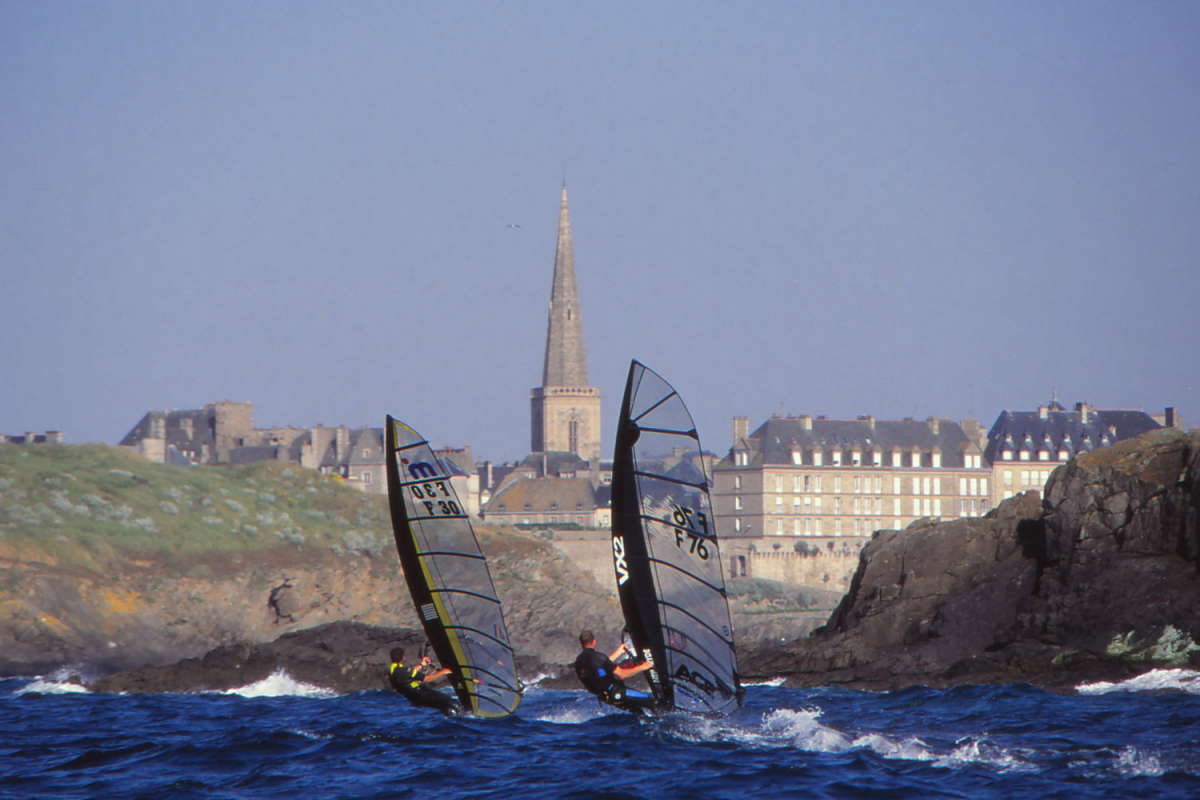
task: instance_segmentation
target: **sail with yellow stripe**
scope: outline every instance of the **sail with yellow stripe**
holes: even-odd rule
[[[469,712],[481,717],[502,717],[513,713],[521,699],[513,652],[494,585],[472,526],[451,482],[452,475],[423,437],[410,427],[388,415],[386,423],[386,456],[389,502],[400,562],[415,606],[440,665],[451,670],[449,678],[460,701]]]

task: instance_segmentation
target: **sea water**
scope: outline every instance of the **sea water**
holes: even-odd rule
[[[136,695],[93,694],[55,677],[0,680],[0,798],[616,798],[1200,798],[1200,674],[1171,669],[1121,684],[1093,684],[1062,696],[1019,685],[873,693],[838,689],[797,690],[769,684],[748,686],[744,708],[723,720],[675,716],[646,721],[601,706],[585,692],[528,689],[516,715],[502,720],[448,719],[384,690],[340,696],[279,673],[265,681],[227,693]]]

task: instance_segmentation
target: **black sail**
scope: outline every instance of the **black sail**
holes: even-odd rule
[[[707,714],[727,714],[738,707],[742,696],[720,555],[708,489],[708,469],[690,413],[674,389],[656,373],[634,360],[629,371],[617,434],[612,484],[612,539],[619,598],[629,631],[638,653],[655,665],[647,674],[657,700],[676,709]]]
[[[451,476],[425,440],[413,429],[388,415],[386,426],[386,455],[389,502],[400,562],[417,612],[441,666],[451,669],[450,681],[464,707],[479,717],[502,717],[513,713],[521,699],[514,655],[486,561],[467,516],[451,484]]]

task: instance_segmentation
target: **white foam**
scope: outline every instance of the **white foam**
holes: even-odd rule
[[[299,681],[293,678],[282,669],[278,669],[271,675],[264,679],[243,687],[226,690],[218,693],[229,695],[237,695],[245,697],[273,697],[288,696],[311,697],[330,697],[335,696],[335,692],[315,685]]]
[[[768,739],[777,743],[785,743],[805,750],[821,752],[841,752],[853,747],[853,740],[844,734],[819,722],[821,711],[814,709],[798,710],[778,709],[767,714],[763,719],[762,732]]]
[[[757,686],[778,687],[783,685],[785,678],[783,677],[778,677],[758,682],[743,683],[742,685],[746,687],[753,686]]]
[[[1138,692],[1172,690],[1181,691],[1191,694],[1200,694],[1200,672],[1182,669],[1156,669],[1128,680],[1116,683],[1106,682],[1098,682],[1082,684],[1075,688],[1080,694],[1103,694],[1113,692]]]
[[[989,744],[986,740],[973,738],[961,739],[950,754],[934,759],[934,765],[941,767],[959,767],[971,765],[984,765],[1002,772],[1013,771],[1035,771],[1035,767],[1019,758],[1007,749]]]
[[[558,676],[547,673],[540,673],[526,680],[522,680],[523,686],[527,689],[536,687],[543,681]]]
[[[1116,768],[1124,777],[1152,776],[1160,776],[1166,771],[1158,758],[1152,755],[1143,753],[1131,746],[1126,746],[1117,757]]]
[[[531,715],[534,720],[556,724],[580,724],[587,721],[609,715],[627,713],[610,707],[591,702],[580,704],[574,704],[566,706],[557,706],[535,714]]]
[[[920,739],[913,737],[898,741],[879,734],[867,734],[854,740],[853,745],[870,749],[883,758],[888,759],[923,761],[931,761],[936,757]]]
[[[35,679],[31,682],[13,692],[13,696],[18,696],[30,693],[51,694],[70,694],[87,693],[88,689],[81,684],[44,677]]]

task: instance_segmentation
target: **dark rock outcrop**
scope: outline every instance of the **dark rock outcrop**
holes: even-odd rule
[[[90,691],[106,693],[180,693],[227,690],[247,686],[262,680],[281,670],[293,679],[341,693],[390,688],[387,678],[388,654],[393,647],[404,647],[410,660],[425,650],[426,636],[421,629],[373,626],[355,622],[339,621],[283,635],[269,643],[242,642],[218,647],[202,657],[185,659],[170,666],[137,668],[113,673],[88,683]],[[569,677],[572,687],[576,680],[562,665],[545,663],[536,657],[518,655],[517,668],[522,680],[543,679],[550,685],[566,685],[564,679]]]
[[[1200,666],[1200,444],[1200,433],[1165,429],[1078,457],[1054,471],[1040,503],[1034,491],[1005,501],[985,518],[956,520],[936,525],[918,522],[901,531],[882,531],[865,547],[849,592],[822,630],[781,648],[743,647],[744,671],[751,675],[786,675],[791,685],[846,684],[867,688],[892,688],[916,684],[940,686],[964,682],[1027,682],[1052,687],[1096,679],[1119,679],[1159,666]]]

